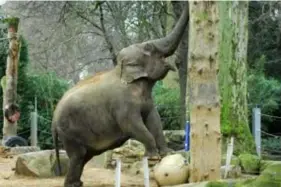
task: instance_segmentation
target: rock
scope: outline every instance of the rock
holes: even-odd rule
[[[168,145],[168,147],[174,150],[180,150],[184,149],[185,133],[185,131],[183,130],[165,130],[167,131],[163,131],[164,135]]]
[[[143,177],[144,173],[143,167],[143,163],[142,161],[138,161],[134,163],[131,166],[130,170],[128,171],[130,174],[137,175],[142,175]],[[149,173],[150,179],[153,179],[154,177],[154,169],[151,165],[149,168]]]
[[[115,168],[115,159],[119,158],[120,160],[121,158],[122,164],[126,162],[126,167],[132,165],[133,163],[141,161],[144,155],[145,149],[142,143],[136,140],[132,139],[126,141],[123,145],[118,148],[111,150],[111,154],[107,154],[108,156],[106,160],[105,168]],[[168,147],[171,148],[176,151],[184,149],[185,130],[168,130],[167,131],[163,131],[166,141],[167,139]],[[186,158],[190,154],[183,151],[179,152]],[[152,165],[156,165],[150,162],[148,162]]]
[[[142,157],[144,154],[145,150],[143,145],[139,142],[135,140],[130,140],[131,142],[131,146],[128,142],[128,141],[122,146],[113,150],[113,158],[114,156],[114,155],[118,157],[137,158]]]
[[[15,173],[19,175],[31,176],[35,177],[44,178],[55,176],[58,174],[57,171],[57,166],[56,162],[55,151],[53,150],[45,150],[43,151],[33,152],[21,154],[18,157],[16,161]],[[62,170],[62,174],[65,175],[68,169],[69,165],[69,160],[65,152],[66,151],[60,151],[60,161]]]
[[[240,164],[242,168],[242,171],[246,173],[253,174],[257,174],[259,172],[260,164],[260,158],[258,156],[246,153],[247,154],[243,154],[239,155]]]
[[[160,186],[169,185],[173,185],[182,184],[188,181],[188,165],[186,159],[180,154],[172,154],[174,155],[169,155],[163,158],[154,168],[154,178],[156,181]]]
[[[35,152],[40,150],[40,148],[35,146],[24,146],[14,147],[10,147],[0,146],[0,155],[5,158],[12,157],[15,155],[22,154],[22,153]]]
[[[230,165],[228,172],[227,178],[237,178],[241,176],[241,167],[239,165],[235,166],[236,165]],[[225,166],[221,166],[221,178],[224,178],[225,170],[226,166],[224,165]]]

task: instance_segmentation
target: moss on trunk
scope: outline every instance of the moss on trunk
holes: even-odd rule
[[[252,136],[250,132],[248,121],[247,94],[247,55],[248,33],[248,1],[239,1],[235,2],[229,1],[224,1],[219,3],[220,13],[220,38],[221,42],[220,47],[220,74],[219,72],[222,105],[221,118],[223,135],[227,137],[234,136],[236,137],[234,153],[238,154],[242,152],[250,152],[254,151],[254,144]]]

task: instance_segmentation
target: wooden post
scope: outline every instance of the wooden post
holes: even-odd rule
[[[189,11],[190,15],[189,24],[189,37],[188,66],[188,89],[190,105],[190,150],[191,154],[190,171],[190,182],[196,182],[220,179],[221,175],[220,169],[221,165],[221,143],[220,120],[220,95],[218,82],[219,62],[218,56],[219,52],[219,10],[218,1],[189,1]]]
[[[20,42],[17,31],[18,33],[19,18],[14,17],[12,18],[8,18],[3,21],[7,23],[8,27],[9,51],[8,49],[8,52],[6,70],[5,80],[3,80],[5,83],[3,89],[3,112],[5,107],[5,106],[11,104],[15,104],[16,102],[17,90],[18,68],[19,56],[20,46]],[[4,116],[3,133],[3,140],[9,136],[12,136],[17,134],[17,122],[13,123],[11,123],[5,119],[5,117]]]

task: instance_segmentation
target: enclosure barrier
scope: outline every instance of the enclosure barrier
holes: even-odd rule
[[[253,121],[252,126],[253,131],[252,135],[253,134],[256,146],[256,151],[259,157],[261,157],[261,112],[260,107],[259,109],[257,105],[254,109],[253,107],[253,119],[252,117]]]
[[[262,153],[262,151],[267,151],[274,152],[280,154],[281,154],[281,151],[274,150],[263,147],[262,146],[262,135],[264,135],[280,139],[280,148],[281,146],[281,136],[278,136],[261,130],[262,123],[261,122],[262,116],[265,117],[273,118],[281,120],[281,117],[277,116],[267,115],[269,114],[264,114],[261,112],[261,108],[257,105],[257,106],[253,108],[252,113],[252,133],[254,137],[256,147],[256,151],[258,156],[261,157]]]
[[[121,161],[118,157],[118,159],[116,159],[115,180],[115,187],[121,187]],[[148,159],[147,157],[143,157],[143,161],[144,177],[144,185],[145,187],[149,187],[149,174]]]

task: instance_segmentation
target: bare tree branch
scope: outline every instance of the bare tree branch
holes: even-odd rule
[[[101,27],[104,35],[104,37],[111,55],[112,59],[114,65],[117,65],[117,61],[116,54],[115,54],[113,46],[109,39],[109,37],[105,28],[104,24],[104,20],[103,13],[102,4],[99,4],[100,18]]]

